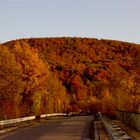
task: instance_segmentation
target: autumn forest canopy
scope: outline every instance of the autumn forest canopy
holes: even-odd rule
[[[5,119],[21,117],[33,115],[38,115],[47,113],[72,111],[73,112],[91,112],[93,113],[99,111],[115,116],[117,109],[138,112],[140,108],[140,45],[132,43],[118,41],[89,38],[63,37],[61,38],[35,38],[15,40],[0,45],[0,119]]]

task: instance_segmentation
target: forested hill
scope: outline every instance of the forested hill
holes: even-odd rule
[[[111,115],[115,115],[115,111],[118,109],[137,111],[140,103],[140,92],[139,78],[140,45],[126,42],[107,40],[102,40],[87,38],[75,38],[65,37],[63,38],[39,38],[23,39],[12,41],[5,43],[0,46],[0,98],[0,107],[1,105],[0,115],[1,119],[5,114],[9,117],[19,117],[34,114],[39,114],[53,112],[78,111],[89,111],[93,112],[100,111]]]

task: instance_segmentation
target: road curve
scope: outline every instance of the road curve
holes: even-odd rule
[[[30,127],[20,129],[16,131],[10,133],[6,135],[0,136],[0,140],[90,140],[89,135],[89,125],[93,118],[92,116],[79,116],[75,117],[70,117],[53,120],[47,120],[40,123],[32,126]]]

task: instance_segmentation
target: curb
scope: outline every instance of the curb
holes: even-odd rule
[[[1,130],[0,131],[0,135],[10,132],[14,130],[18,129],[32,125],[33,124],[26,124],[28,125],[23,125],[16,127],[9,128]]]
[[[13,128],[3,129],[5,130],[0,130],[0,134],[2,134],[12,131],[16,129],[18,129],[18,127],[11,127]]]

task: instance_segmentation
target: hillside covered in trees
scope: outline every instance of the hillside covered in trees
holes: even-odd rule
[[[15,40],[0,45],[0,119],[20,117],[32,115],[37,115],[45,113],[60,112],[73,111],[92,112],[101,111],[111,115],[115,115],[118,109],[133,111],[138,112],[140,107],[140,45],[125,42],[108,40],[101,40],[89,38],[76,38],[64,37],[62,38],[36,38]]]

